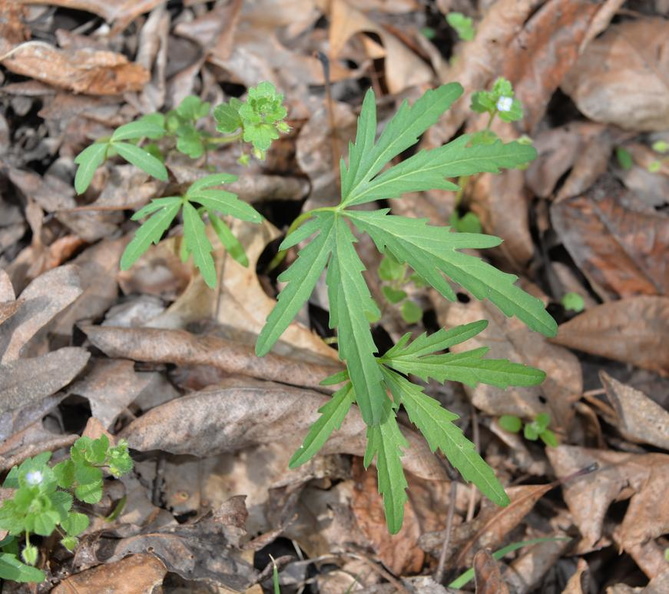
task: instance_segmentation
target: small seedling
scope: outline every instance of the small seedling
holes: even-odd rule
[[[561,302],[562,306],[568,311],[572,311],[578,313],[582,312],[585,307],[585,302],[583,298],[580,294],[573,292],[569,292],[562,296]]]
[[[632,168],[634,164],[634,162],[631,154],[628,150],[621,146],[617,146],[615,152],[616,158],[620,167],[624,170],[628,170]]]
[[[470,41],[474,39],[475,35],[475,30],[472,18],[468,17],[461,13],[457,12],[451,12],[446,15],[446,21],[456,32],[459,38],[464,41]]]
[[[49,536],[57,529],[61,537],[61,545],[72,551],[78,543],[78,535],[88,528],[89,518],[85,514],[72,511],[74,499],[90,504],[100,502],[103,491],[103,470],[117,478],[133,469],[126,442],[120,441],[117,446],[110,447],[108,438],[104,435],[94,440],[87,437],[80,437],[70,449],[70,457],[54,466],[50,466],[51,452],[45,452],[27,460],[11,469],[3,484],[3,488],[15,490],[12,497],[4,501],[0,507],[0,528],[9,532],[10,540],[5,539],[1,544],[3,552],[0,556],[0,578],[31,582],[44,580],[44,573],[33,567],[38,561],[38,548],[30,542],[30,535]],[[18,537],[24,538],[22,550],[18,559]]]
[[[523,434],[526,439],[533,441],[540,439],[549,447],[557,447],[559,442],[554,432],[549,429],[550,421],[550,415],[547,413],[539,413],[533,421],[523,423],[522,419],[513,415],[504,415],[500,417],[498,421],[501,428],[512,433],[519,433],[523,428]]]
[[[409,283],[413,284],[417,289],[425,286],[424,281],[417,275],[411,272],[409,268],[406,264],[401,264],[387,254],[382,257],[378,270],[379,277],[383,283],[381,287],[382,292],[386,300],[391,304],[399,307],[400,313],[404,321],[410,324],[415,324],[421,320],[423,316],[423,310],[413,301],[408,299],[408,295],[404,289]]]

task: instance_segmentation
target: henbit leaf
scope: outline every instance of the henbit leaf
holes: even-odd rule
[[[370,234],[380,252],[389,251],[398,261],[405,262],[447,299],[455,300],[455,293],[442,275],[445,275],[469,291],[478,299],[488,299],[507,316],[516,316],[532,329],[548,336],[555,336],[557,332],[557,323],[547,312],[542,302],[514,285],[517,277],[499,270],[477,257],[456,251],[461,248],[491,247],[501,242],[498,238],[483,235],[450,233],[447,228],[430,226],[423,220],[387,215],[387,210],[372,211],[348,211],[344,214],[362,231]]]
[[[440,450],[460,473],[464,479],[476,485],[483,494],[496,504],[503,506],[508,505],[509,499],[493,470],[476,451],[475,445],[465,437],[460,428],[452,422],[459,417],[442,407],[439,402],[425,394],[422,389],[405,378],[390,370],[384,369],[384,376],[394,398],[403,404],[411,421],[422,433],[432,451]]]
[[[376,425],[383,422],[390,412],[391,402],[387,396],[382,384],[382,375],[375,356],[377,349],[371,333],[370,322],[380,317],[380,312],[370,293],[362,273],[365,268],[354,247],[355,237],[342,217],[338,215],[335,225],[334,245],[326,279],[330,304],[330,327],[337,329],[338,336],[339,358],[346,363],[363,419],[367,425]]]
[[[164,165],[157,158],[138,146],[123,142],[115,142],[111,145],[117,151],[119,155],[127,161],[153,177],[162,181],[168,181],[168,172]]]
[[[252,206],[241,200],[234,193],[218,189],[204,189],[193,192],[189,189],[186,195],[189,201],[193,201],[203,205],[209,210],[217,211],[225,215],[230,215],[238,219],[254,223],[262,223],[262,216]]]
[[[143,224],[140,226],[131,242],[126,246],[120,262],[120,266],[121,270],[127,270],[138,260],[141,255],[145,253],[152,243],[157,244],[166,230],[168,229],[180,210],[182,204],[180,200],[176,201],[171,200],[165,204],[152,216]]]
[[[226,223],[212,212],[207,211],[213,229],[229,255],[236,261],[243,266],[248,267],[249,261],[243,246],[234,235]]]
[[[401,529],[404,512],[404,506],[408,499],[406,492],[408,485],[404,473],[401,459],[403,450],[409,445],[400,430],[395,415],[388,415],[381,424],[368,427],[367,432],[367,448],[365,454],[364,463],[366,467],[376,458],[379,492],[383,497],[386,520],[389,532],[394,535]]]
[[[319,233],[307,246],[299,251],[298,257],[292,265],[278,277],[279,281],[288,283],[278,296],[277,303],[268,316],[265,324],[258,337],[255,350],[258,357],[268,353],[310,296],[322,272],[326,267],[335,242],[334,238],[335,218],[333,211],[315,213],[313,218],[287,237],[280,248],[284,250],[284,244],[290,245],[294,235],[305,239],[314,233]]]
[[[431,378],[443,383],[447,380],[460,382],[472,386],[482,383],[504,388],[511,386],[528,386],[537,385],[543,382],[545,378],[545,373],[538,369],[509,361],[505,359],[482,359],[483,355],[488,351],[488,347],[482,347],[461,353],[449,353],[437,355],[427,355],[420,357],[400,354],[392,357],[385,356],[383,360],[385,364],[402,373],[415,375],[426,381]]]
[[[319,410],[321,417],[311,426],[303,443],[290,460],[289,467],[294,468],[303,464],[312,458],[323,446],[334,430],[339,428],[355,399],[355,394],[350,382],[334,393],[330,401]]]
[[[186,202],[183,206],[184,234],[183,242],[185,242],[187,251],[192,254],[195,265],[200,271],[205,282],[210,288],[216,288],[216,273],[215,264],[211,252],[213,248],[206,234],[206,227],[201,217],[196,209],[190,203]]]
[[[376,130],[375,97],[371,89],[366,95],[358,123],[358,130],[355,144],[349,148],[349,166],[341,168],[342,192],[342,204],[347,206],[356,203],[356,198],[362,186],[371,179],[392,159],[417,142],[420,135],[437,122],[439,118],[463,92],[462,86],[457,83],[450,83],[428,91],[410,106],[405,99],[393,117],[388,123],[375,145],[373,141]]]
[[[467,146],[471,139],[466,134],[439,148],[421,151],[360,186],[354,197],[346,201],[346,207],[383,199],[399,198],[404,193],[435,189],[458,190],[458,186],[446,179],[486,172],[497,173],[503,168],[514,168],[528,163],[536,157],[536,150],[529,145],[513,142],[504,144],[500,141],[491,144]]]
[[[78,166],[74,182],[75,189],[78,194],[82,194],[89,186],[97,169],[104,161],[106,157],[109,145],[105,142],[96,142],[85,149],[73,160]]]
[[[233,182],[239,178],[235,175],[226,173],[220,173],[216,174],[208,175],[198,179],[192,183],[187,191],[187,196],[198,193],[201,190]]]
[[[398,342],[381,357],[381,361],[401,356],[408,356],[419,357],[447,349],[456,344],[462,343],[476,335],[486,328],[488,324],[486,319],[458,326],[447,330],[443,328],[429,335],[425,332],[410,343],[411,333],[404,334]]]
[[[166,132],[164,127],[152,122],[140,119],[118,127],[111,136],[111,141],[114,143],[118,141],[143,138],[158,139],[163,137]]]

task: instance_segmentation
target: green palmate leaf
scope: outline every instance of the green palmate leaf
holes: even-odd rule
[[[236,181],[239,178],[235,175],[226,173],[218,173],[201,177],[191,184],[186,195],[196,194],[202,190]]]
[[[334,244],[335,217],[333,212],[320,212],[288,236],[281,244],[280,250],[285,250],[317,233],[316,237],[304,248],[300,250],[297,260],[284,272],[279,276],[278,281],[288,283],[278,296],[277,304],[269,315],[256,343],[256,355],[261,356],[267,354],[297,314],[312,292],[330,257]]]
[[[164,127],[154,122],[141,119],[118,127],[114,132],[111,137],[112,142],[127,140],[144,138],[157,139],[161,138],[165,135],[165,131]]]
[[[228,103],[224,103],[217,106],[214,110],[214,115],[217,125],[217,130],[225,134],[229,134],[234,132],[242,127],[242,120],[239,114],[239,108],[243,103],[238,99],[234,98]]]
[[[412,383],[405,378],[385,368],[384,375],[395,400],[402,403],[412,423],[421,431],[432,451],[440,450],[467,481],[474,483],[485,496],[498,505],[508,505],[509,499],[491,467],[486,463],[476,451],[474,444],[466,438],[460,429],[453,422],[458,416],[442,407],[436,400],[424,394],[422,388]]]
[[[362,273],[365,269],[354,247],[356,239],[343,218],[338,217],[335,224],[334,245],[326,279],[330,304],[330,326],[338,330],[339,357],[346,363],[363,419],[369,425],[375,425],[384,421],[390,411],[391,404],[382,385],[382,376],[375,357],[377,350],[370,328],[370,322],[379,320],[380,312],[370,293]]]
[[[211,252],[213,248],[206,234],[206,227],[198,212],[190,203],[186,202],[183,206],[184,234],[185,250],[192,255],[195,266],[199,269],[206,284],[213,289],[216,285],[216,273],[215,264]]]
[[[381,359],[382,361],[400,356],[409,356],[417,358],[426,355],[445,350],[455,345],[463,342],[476,335],[486,328],[489,323],[485,320],[478,321],[454,327],[448,330],[442,329],[430,335],[424,333],[410,343],[411,334],[407,333],[390,349],[389,349]]]
[[[395,416],[389,414],[381,424],[368,427],[367,434],[367,447],[364,462],[366,467],[370,465],[375,457],[378,477],[378,489],[383,497],[386,520],[389,532],[393,534],[398,533],[403,523],[404,506],[408,498],[406,492],[408,485],[403,470],[401,459],[403,449],[408,448],[408,443],[399,428]]]
[[[373,91],[368,91],[365,97],[359,120],[355,144],[350,147],[349,154],[350,165],[341,167],[342,193],[342,206],[348,206],[361,203],[357,198],[364,190],[366,185],[385,165],[402,152],[415,144],[422,133],[437,122],[439,118],[463,92],[462,86],[454,82],[428,91],[410,107],[405,100],[386,127],[375,144],[376,116],[375,97]]]
[[[125,142],[114,142],[112,145],[119,155],[129,162],[153,177],[162,181],[168,181],[168,173],[162,162],[142,148]]]
[[[143,211],[152,209],[155,213],[138,229],[133,239],[126,248],[121,259],[120,266],[121,270],[126,270],[130,268],[149,247],[153,243],[157,244],[166,230],[168,229],[181,208],[182,202],[178,197],[172,197],[157,200],[140,211],[135,216],[139,215]],[[164,200],[156,208],[155,203],[161,200]]]
[[[78,166],[74,182],[75,189],[78,194],[83,193],[89,186],[97,169],[105,160],[109,146],[107,142],[96,142],[85,149],[73,160]]]
[[[492,144],[477,144],[469,147],[470,137],[465,135],[439,148],[421,151],[397,165],[382,173],[359,189],[355,196],[347,202],[347,206],[383,199],[397,198],[405,193],[434,189],[457,190],[457,185],[445,179],[471,175],[483,172],[497,173],[503,168],[514,168],[528,163],[536,157],[536,150],[529,145],[513,142],[505,144],[499,141]]]
[[[218,189],[202,189],[195,192],[189,190],[186,195],[189,201],[197,202],[210,210],[233,216],[238,219],[255,223],[262,223],[262,217],[252,206],[241,200],[234,193]]]
[[[437,355],[426,355],[419,357],[399,352],[390,357],[386,354],[383,360],[387,365],[402,373],[411,373],[426,381],[431,378],[443,383],[448,380],[456,381],[472,386],[482,383],[505,388],[511,385],[518,386],[528,386],[540,384],[545,378],[545,373],[537,369],[505,360],[495,359],[482,359],[489,349],[484,347],[461,353],[449,353]]]
[[[70,512],[65,520],[61,523],[62,527],[69,536],[76,536],[80,534],[89,527],[90,519],[84,514],[76,512]]]
[[[323,446],[333,431],[339,428],[355,399],[355,394],[350,382],[343,387],[336,391],[329,402],[320,409],[321,416],[311,427],[302,445],[291,459],[289,464],[290,468],[295,468],[311,459]]]
[[[449,233],[448,228],[430,226],[423,220],[387,215],[388,210],[370,211],[349,211],[345,214],[360,230],[369,234],[380,251],[391,253],[396,260],[406,263],[445,297],[454,301],[455,294],[443,275],[447,276],[468,290],[478,299],[488,299],[508,316],[516,316],[534,330],[553,337],[557,331],[557,323],[546,311],[542,302],[514,285],[517,277],[500,271],[479,258],[456,251],[457,249],[491,247],[500,243],[498,238],[477,234]]]
[[[243,246],[233,234],[228,225],[221,219],[213,213],[208,210],[209,219],[213,228],[219,239],[229,255],[236,261],[243,266],[248,267],[249,261]]]

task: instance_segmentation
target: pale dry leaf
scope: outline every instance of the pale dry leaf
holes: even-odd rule
[[[630,554],[645,573],[651,578],[659,574],[666,566],[663,556],[664,547],[656,539],[669,531],[669,500],[666,496],[666,477],[669,470],[669,456],[662,454],[634,454],[590,449],[573,446],[561,446],[545,450],[558,477],[566,477],[597,462],[599,468],[596,472],[569,480],[563,486],[564,497],[583,538],[577,552],[584,553],[606,545],[613,536],[623,549]],[[614,528],[612,535],[606,522],[608,509],[613,502],[628,499],[629,504],[621,525]]]
[[[140,91],[149,80],[150,76],[149,72],[138,64],[132,63],[122,54],[107,51],[83,49],[59,49],[42,41],[29,41],[13,49],[9,55],[0,56],[0,60],[5,68],[14,73],[38,80],[58,88],[68,89],[76,93],[84,93],[94,95],[115,95],[130,91]]]
[[[577,564],[576,572],[570,577],[561,594],[587,594],[587,571],[589,570],[587,562],[583,558],[579,558]],[[584,591],[584,584],[586,589]]]
[[[336,365],[321,365],[278,355],[271,353],[261,359],[256,356],[252,347],[235,341],[213,336],[202,336],[179,330],[166,330],[154,328],[118,328],[106,326],[81,326],[83,330],[94,345],[110,357],[157,363],[172,363],[180,366],[193,365],[208,365],[224,371],[229,374],[239,374],[327,391],[332,389],[320,387],[320,381],[343,368]]]
[[[0,413],[26,406],[53,394],[71,382],[85,366],[90,356],[89,352],[77,347],[65,347],[34,358],[21,359],[0,364]]]
[[[561,86],[564,92],[571,97],[581,112],[594,121],[616,125],[626,130],[643,131],[660,131],[669,128],[669,22],[663,19],[642,17],[636,20],[628,20],[612,26],[600,37],[590,42],[579,59],[564,79]]]
[[[3,323],[0,338],[0,360],[4,363],[17,360],[25,347],[29,346],[30,340],[56,316],[74,301],[82,292],[78,273],[76,267],[69,265],[65,265],[49,271],[35,279],[20,295],[21,307],[12,317]]]
[[[286,448],[296,449],[310,427],[319,417],[318,409],[328,402],[328,397],[309,390],[299,389],[269,382],[254,382],[245,379],[245,385],[236,380],[230,387],[223,386],[196,392],[152,409],[125,428],[121,435],[128,440],[131,447],[143,451],[159,449],[176,454],[189,454],[203,457],[225,452],[232,452],[263,444],[275,442],[284,443]],[[339,430],[334,432],[323,448],[320,454],[346,453],[359,456],[364,456],[366,427],[357,409],[351,409]],[[405,435],[411,444],[402,460],[407,470],[426,479],[446,479],[445,472],[423,440],[411,430],[406,430]]]
[[[516,594],[528,594],[536,590],[543,584],[548,572],[552,570],[565,555],[567,549],[570,545],[570,539],[564,536],[563,530],[558,529],[552,531],[548,536],[560,535],[563,539],[559,540],[543,542],[528,547],[514,561],[509,564],[509,570],[505,575],[509,589]],[[565,513],[562,519],[569,522],[569,518],[564,518]]]
[[[669,412],[642,392],[614,379],[602,370],[599,376],[616,413],[616,418],[611,420],[624,438],[635,443],[642,443],[652,445],[669,451]]]
[[[665,375],[669,374],[669,298],[653,296],[637,296],[603,304],[587,310],[559,327],[558,335],[550,340],[555,343],[573,349],[639,366]]]

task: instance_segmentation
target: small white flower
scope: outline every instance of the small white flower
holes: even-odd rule
[[[496,107],[499,112],[507,112],[511,110],[513,102],[513,97],[501,96],[496,103]]]
[[[39,485],[43,480],[43,475],[41,471],[37,470],[35,471],[31,471],[27,473],[25,478],[27,483],[32,486]]]

